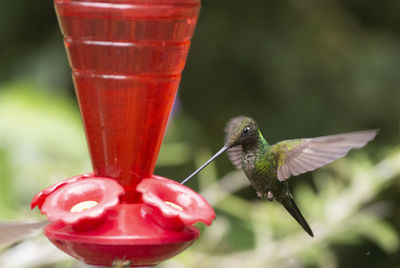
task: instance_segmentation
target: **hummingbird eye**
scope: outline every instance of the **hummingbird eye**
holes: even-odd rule
[[[249,128],[248,126],[243,129],[243,134],[245,135],[249,132],[250,128],[250,126]]]

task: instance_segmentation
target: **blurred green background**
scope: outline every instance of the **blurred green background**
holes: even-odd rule
[[[178,95],[178,101],[159,156],[156,173],[180,181],[222,146],[224,136],[223,129],[227,119],[242,114],[254,117],[259,123],[266,138],[271,144],[286,138],[310,137],[371,128],[380,128],[379,136],[364,149],[352,152],[347,157],[314,172],[305,174],[291,180],[291,186],[298,204],[314,231],[316,238],[310,238],[280,205],[258,200],[241,171],[235,171],[226,156],[220,158],[187,185],[203,194],[215,208],[217,219],[211,227],[202,228],[202,237],[186,252],[159,265],[161,268],[202,267],[400,267],[400,101],[400,2],[396,0],[379,1],[365,0],[332,1],[294,0],[274,1],[256,0],[248,2],[221,0],[217,1],[203,0],[201,13]],[[28,206],[33,195],[45,187],[62,179],[91,170],[84,134],[61,36],[51,1],[0,1],[0,216],[4,221],[40,217],[37,210],[31,212]],[[0,267],[84,267],[59,252],[42,238],[22,243],[0,254]]]

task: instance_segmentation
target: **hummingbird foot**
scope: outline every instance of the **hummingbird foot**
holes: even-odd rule
[[[274,200],[274,196],[272,192],[273,191],[268,191],[267,195],[267,199],[270,201],[273,201]]]
[[[266,194],[262,192],[258,192],[257,190],[257,196],[261,199],[265,199],[266,197],[269,201],[273,201],[274,200],[274,196],[272,192],[273,191],[268,191],[268,193]]]

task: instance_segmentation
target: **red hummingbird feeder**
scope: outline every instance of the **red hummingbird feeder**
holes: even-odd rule
[[[183,251],[199,237],[199,230],[192,226],[197,221],[210,225],[216,214],[205,199],[189,188],[176,182],[153,174],[155,164],[170,112],[177,90],[200,9],[200,0],[55,0],[55,7],[70,63],[94,172],[73,177],[49,187],[36,195],[32,200],[31,207],[38,207],[51,223],[45,228],[45,235],[59,248],[70,255],[91,265],[110,266],[116,260],[123,260],[131,266],[152,266]]]

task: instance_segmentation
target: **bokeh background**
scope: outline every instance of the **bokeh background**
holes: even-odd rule
[[[314,230],[315,238],[310,238],[280,205],[258,200],[241,171],[235,171],[226,156],[221,157],[188,184],[206,197],[216,210],[217,218],[211,228],[202,228],[202,237],[186,252],[159,265],[160,268],[209,267],[400,267],[400,20],[400,2],[396,0],[376,1],[371,0],[305,1],[288,0],[276,1],[255,0],[251,1],[203,0],[201,13],[174,110],[158,160],[156,173],[180,181],[222,146],[224,136],[223,129],[227,120],[238,115],[250,115],[258,121],[267,140],[271,143],[287,138],[310,137],[371,128],[380,128],[379,136],[366,147],[317,171],[291,179],[291,187],[298,204]],[[84,134],[61,36],[51,0],[0,1],[0,219],[13,220],[40,218],[38,211],[31,212],[28,206],[33,195],[45,187],[62,179],[91,170]],[[0,267],[84,267],[55,249],[41,236],[1,252]]]

